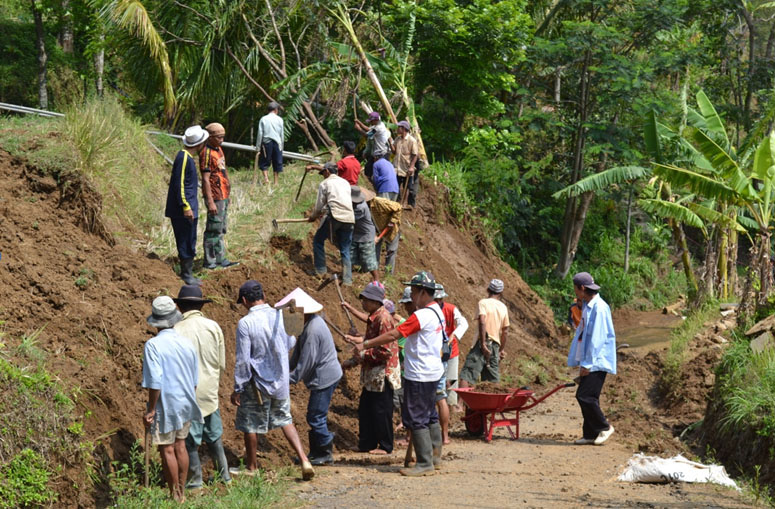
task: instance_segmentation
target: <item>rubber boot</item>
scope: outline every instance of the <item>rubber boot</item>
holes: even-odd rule
[[[217,468],[219,475],[221,481],[227,484],[231,482],[231,477],[230,477],[228,464],[223,445],[222,439],[219,437],[215,442],[208,444],[209,451],[213,458]]]
[[[308,459],[313,466],[318,466],[333,463],[333,457],[332,453],[333,447],[333,438],[326,446],[321,446],[317,444],[314,434],[310,431],[308,434],[310,446],[310,452],[308,455]]]
[[[410,468],[403,468],[399,471],[401,475],[408,476],[422,476],[435,474],[432,455],[433,449],[431,439],[430,430],[426,428],[427,429],[411,430],[411,438],[414,445],[417,460],[415,466]]]
[[[186,284],[190,285],[194,285],[201,286],[202,282],[201,280],[193,276],[193,258],[184,259],[180,258],[180,277]]]
[[[345,285],[350,286],[353,284],[352,275],[352,263],[344,263],[343,261],[343,265],[342,284]]]
[[[436,470],[441,469],[442,459],[442,429],[440,423],[437,422],[430,425],[429,429],[431,438],[432,447],[433,465]]]
[[[196,489],[201,488],[203,483],[200,459],[198,453],[198,447],[194,442],[190,435],[185,440],[186,451],[187,450],[189,458],[189,465],[187,477],[187,481],[185,485],[187,489]]]

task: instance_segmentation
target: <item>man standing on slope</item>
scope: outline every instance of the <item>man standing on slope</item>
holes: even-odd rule
[[[395,168],[398,178],[398,182],[401,193],[407,188],[408,196],[408,208],[413,208],[416,203],[416,198],[419,186],[418,187],[419,176],[416,166],[418,159],[418,143],[410,131],[411,129],[408,121],[402,119],[397,125],[398,136],[395,141],[394,146],[395,160]],[[403,202],[403,196],[399,199]]]
[[[165,212],[165,217],[170,217],[180,261],[180,277],[186,284],[201,285],[201,281],[192,275],[196,246],[198,211],[198,177],[195,158],[200,152],[209,136],[208,132],[198,126],[193,126],[186,129],[183,138],[184,149],[179,152],[175,158],[169,183]]]
[[[249,311],[238,323],[236,335],[236,359],[234,375],[235,381],[231,402],[237,406],[236,429],[243,432],[246,452],[245,463],[246,470],[230,469],[232,475],[256,475],[257,434],[266,434],[270,429],[281,428],[286,439],[295,451],[300,461],[304,481],[314,478],[314,470],[303,450],[297,431],[292,421],[289,382],[289,352],[295,343],[295,338],[286,334],[281,310],[274,310],[266,303],[262,285],[254,280],[249,280],[240,287],[237,302]]]
[[[487,290],[488,297],[478,302],[479,316],[478,339],[469,352],[459,378],[461,387],[467,387],[477,384],[481,375],[481,381],[500,382],[499,362],[504,357],[509,324],[508,309],[502,301],[502,293],[504,289],[503,281],[494,278],[489,284]]]
[[[329,430],[327,417],[331,400],[342,374],[333,337],[320,313],[323,309],[322,305],[315,300],[300,288],[297,288],[275,305],[278,309],[293,300],[296,306],[302,310],[304,317],[304,327],[298,338],[289,362],[290,372],[290,383],[295,384],[302,380],[309,391],[306,419],[310,428],[308,435],[310,447],[309,460],[313,466],[333,463],[333,448],[334,434]]]
[[[441,309],[433,299],[435,292],[436,284],[432,274],[426,271],[420,271],[407,283],[411,288],[411,298],[417,309],[409,318],[395,329],[363,342],[360,337],[347,336],[348,341],[354,343],[354,353],[359,355],[361,351],[380,346],[398,340],[400,336],[406,337],[404,365],[404,399],[402,407],[402,422],[409,432],[417,454],[417,461],[414,467],[401,469],[400,474],[407,476],[419,476],[430,475],[441,467],[442,443],[442,433],[436,406],[436,391],[438,384],[444,373],[441,357],[444,324]]]
[[[157,445],[161,458],[163,475],[172,496],[177,502],[185,502],[184,486],[189,464],[185,441],[192,423],[202,423],[202,417],[196,398],[195,390],[198,383],[198,366],[197,355],[190,341],[176,332],[173,327],[182,317],[170,296],[159,296],[152,302],[152,315],[147,317],[147,323],[158,329],[158,334],[145,343],[143,357],[143,375],[142,386],[148,390],[148,402],[147,411],[143,416],[144,427],[150,428],[153,444]]]
[[[355,121],[355,127],[359,132],[367,137],[366,147],[363,154],[366,158],[365,173],[369,179],[372,175],[373,164],[381,158],[387,156],[391,149],[390,132],[382,121],[378,112],[374,111],[368,114],[368,126],[356,118]]]
[[[336,243],[341,255],[343,271],[342,280],[344,285],[352,285],[351,248],[353,232],[355,220],[351,195],[351,187],[349,183],[337,175],[338,170],[336,164],[329,162],[324,164],[319,173],[325,178],[318,186],[317,198],[315,206],[308,220],[313,223],[321,215],[326,214],[313,238],[313,256],[316,276],[324,276],[327,271],[325,253],[325,242],[327,238]]]
[[[272,101],[268,104],[267,109],[268,113],[259,120],[258,131],[256,143],[259,160],[259,167],[264,175],[264,183],[269,185],[268,173],[268,169],[271,163],[274,174],[274,185],[278,185],[278,176],[283,170],[284,126],[283,119],[278,115],[280,106],[277,102]]]
[[[230,193],[230,182],[227,171],[224,153],[221,145],[224,139],[225,133],[224,127],[218,123],[211,123],[205,127],[210,136],[204,148],[200,153],[200,170],[202,174],[202,192],[207,211],[207,221],[203,237],[204,259],[204,268],[211,269],[236,265],[236,262],[230,262],[225,256],[225,247],[224,236],[227,230],[227,215]]]
[[[194,489],[202,487],[203,482],[201,465],[198,453],[198,449],[202,442],[206,442],[219,472],[220,480],[226,483],[231,481],[222,440],[223,429],[219,406],[219,383],[221,374],[225,372],[226,362],[224,337],[221,328],[216,322],[205,317],[201,311],[204,304],[213,301],[203,298],[201,287],[194,285],[184,285],[180,290],[177,298],[173,299],[182,313],[182,320],[173,326],[177,333],[189,339],[197,352],[199,380],[196,390],[197,401],[204,419],[204,424],[192,422],[186,443],[189,459],[188,478],[186,487]]]
[[[592,276],[586,272],[580,272],[573,276],[574,292],[583,303],[581,322],[577,328],[570,349],[567,362],[568,367],[579,366],[579,382],[576,394],[576,398],[581,408],[583,419],[583,437],[575,441],[575,445],[602,445],[614,432],[614,427],[608,423],[599,405],[599,398],[607,373],[616,375],[616,343],[610,308],[599,295],[600,286],[594,283]]]

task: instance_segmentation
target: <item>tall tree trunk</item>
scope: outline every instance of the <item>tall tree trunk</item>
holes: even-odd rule
[[[755,35],[756,37],[755,25],[752,14],[747,8],[745,2],[741,0],[741,12],[747,26],[748,34],[748,67],[746,75],[746,89],[743,113],[744,125],[747,131],[751,126],[750,112],[754,86],[755,61]]]
[[[699,293],[698,284],[693,269],[690,254],[685,234],[681,225],[677,221],[669,220],[669,222],[672,232],[675,245],[680,251],[681,260],[688,286],[689,302],[695,302]]]
[[[61,21],[61,25],[59,37],[59,42],[64,53],[73,53],[74,49],[74,43],[73,20],[72,12],[70,12],[70,0],[61,0],[60,6],[62,14]]]
[[[701,294],[700,300],[709,299],[714,299],[716,295],[717,273],[717,264],[718,254],[716,250],[717,246],[716,237],[717,231],[710,231],[706,241],[706,245],[705,252],[706,256],[703,271]]]
[[[593,193],[586,193],[580,196],[567,198],[565,211],[563,227],[560,240],[561,244],[559,258],[555,271],[556,276],[561,279],[565,278],[573,261],[585,218],[593,196]],[[590,61],[590,55],[587,51],[581,70],[578,97],[578,116],[574,147],[573,173],[570,184],[576,183],[581,177],[584,165],[584,151],[586,135],[586,123],[588,112],[588,78],[587,73]]]
[[[45,46],[45,32],[42,18],[42,14],[36,0],[30,0],[31,10],[33,15],[36,32],[36,42],[38,58],[38,84],[39,106],[42,109],[48,109],[47,79],[47,56]]]
[[[624,272],[627,273],[629,269],[630,257],[631,226],[632,210],[632,203],[634,191],[634,186],[630,186],[628,196],[627,207],[626,226],[625,245],[624,268]]]
[[[720,299],[725,300],[728,298],[728,280],[727,276],[728,272],[728,258],[727,260],[729,231],[727,227],[722,227],[720,233],[718,243],[718,270],[719,292],[718,292]]]
[[[733,228],[731,228],[729,237],[727,254],[728,266],[729,293],[731,297],[735,297],[738,293],[739,289],[738,286],[737,263],[738,239],[738,232]]]
[[[105,38],[104,34],[100,34],[99,38],[100,44],[100,48],[94,55],[94,62],[96,78],[95,84],[96,86],[96,92],[98,97],[102,97],[104,93],[103,77],[104,73],[104,57],[105,53],[104,48],[104,42]]]
[[[759,236],[759,247],[758,260],[760,284],[760,290],[757,302],[757,307],[766,306],[773,286],[773,271],[770,254],[770,249],[771,233],[768,231]]]

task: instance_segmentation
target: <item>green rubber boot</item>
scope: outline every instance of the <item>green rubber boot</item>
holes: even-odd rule
[[[442,461],[442,447],[443,443],[442,436],[442,429],[440,423],[436,421],[436,423],[431,424],[429,428],[432,446],[432,460],[434,468],[437,470],[441,469]]]
[[[410,431],[417,458],[417,461],[414,467],[401,469],[400,474],[406,476],[423,476],[435,474],[432,455],[433,451],[431,439],[430,430],[426,429],[414,430]]]

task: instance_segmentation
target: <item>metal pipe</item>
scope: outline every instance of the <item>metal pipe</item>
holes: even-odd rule
[[[320,159],[316,157],[305,154],[303,154],[287,151],[283,151],[283,157],[289,159],[301,160],[317,164],[320,163]],[[258,152],[258,147],[251,145],[247,145],[228,142],[223,142],[222,147],[252,152]],[[177,135],[155,130],[148,130],[147,133],[151,134],[168,136],[177,139],[182,139],[184,136]]]
[[[45,110],[38,109],[22,106],[5,103],[0,103],[0,109],[22,113],[27,113],[36,114],[41,116],[52,117],[64,117],[64,114]]]

